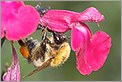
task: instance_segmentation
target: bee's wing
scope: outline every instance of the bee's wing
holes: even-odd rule
[[[44,61],[44,65],[43,63],[40,67],[38,67],[26,75],[21,78],[25,78],[25,77],[33,75],[33,74],[38,72],[43,69],[49,66],[53,58],[48,59],[45,63]]]

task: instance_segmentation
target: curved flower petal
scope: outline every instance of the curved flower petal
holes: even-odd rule
[[[91,67],[89,66],[86,60],[84,52],[85,51],[85,47],[81,49],[80,48],[77,52],[76,50],[76,65],[77,63],[76,67],[79,72],[83,75],[87,75],[91,73],[92,71]]]
[[[90,74],[92,70],[96,71],[100,69],[103,65],[105,63],[105,59],[106,60],[110,50],[111,44],[111,39],[109,35],[104,32],[100,31],[97,32],[93,35],[91,39],[89,38],[90,39],[90,43],[85,47],[83,48],[81,47],[79,51],[76,51],[77,64],[77,68],[81,74],[85,75],[89,75]]]
[[[48,12],[44,14],[44,15],[41,19],[41,21],[42,25],[46,26],[51,30],[59,32],[64,32],[68,30],[69,28],[68,24],[70,24],[71,20],[71,16],[75,15],[73,14],[78,14],[78,13],[66,10],[48,10]]]
[[[71,30],[71,46],[74,51],[75,51],[79,48],[81,48],[81,49],[85,46],[87,45],[85,44],[88,44],[90,40],[88,39],[90,38],[92,34],[90,30],[89,29],[86,24],[82,23],[74,23],[73,25],[72,23]]]
[[[107,58],[110,50],[111,44],[111,39],[109,35],[102,31],[97,31],[99,32],[96,32],[93,36],[91,40],[91,42],[86,51],[84,54],[85,54],[85,59],[86,57],[87,62],[91,68],[92,70],[96,71],[100,69],[103,65]]]
[[[12,53],[13,51],[12,58],[12,63],[10,67],[8,69],[6,73],[4,73],[3,77],[3,81],[20,81],[20,66],[16,52],[15,48],[14,47],[12,43]]]
[[[6,1],[2,1],[2,28],[5,28],[3,29],[6,33],[6,35],[5,35],[8,40],[18,40],[22,38],[24,38],[28,36],[36,30],[40,19],[40,15],[39,14],[34,7],[33,7],[29,5],[24,5],[23,2],[19,1],[12,1],[14,2],[10,1],[8,2]]]
[[[84,11],[79,14],[77,14],[73,16],[72,17],[72,22],[96,22],[96,23],[100,22],[104,20],[104,16],[95,8],[93,7],[89,7],[91,8],[88,8]]]
[[[82,23],[75,23],[72,25],[71,32],[71,45],[72,49],[76,52],[76,62],[77,66],[76,67],[79,71],[81,74],[85,75],[89,73],[89,75],[92,71],[93,70],[89,68],[91,67],[87,64],[86,58],[85,60],[85,55],[83,54],[87,46],[88,44],[89,46],[90,40],[90,36],[91,38],[92,34],[90,30],[86,24]]]

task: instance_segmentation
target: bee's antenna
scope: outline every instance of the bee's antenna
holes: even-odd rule
[[[51,7],[49,6],[45,7],[41,7],[40,4],[42,3],[40,3],[36,5],[35,8],[40,14],[40,16],[43,16],[47,11],[51,9]]]
[[[40,3],[35,6],[36,9],[40,8],[41,2],[38,2]]]

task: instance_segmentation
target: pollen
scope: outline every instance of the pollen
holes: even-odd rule
[[[21,46],[20,49],[20,53],[21,53],[23,57],[27,59],[29,55],[29,50],[28,52],[27,46]]]

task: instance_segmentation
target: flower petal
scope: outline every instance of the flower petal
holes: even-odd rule
[[[15,48],[14,47],[12,43],[12,53],[13,51],[12,58],[12,63],[10,67],[8,69],[6,73],[4,73],[3,78],[4,81],[20,81],[20,66],[16,52]]]
[[[44,15],[41,20],[42,25],[46,26],[51,30],[59,32],[64,32],[68,30],[69,28],[68,24],[70,24],[71,20],[71,16],[75,15],[73,14],[78,14],[78,13],[66,10],[48,10],[48,12],[44,14]]]
[[[9,1],[11,2],[2,2],[2,17],[3,23],[2,28],[5,28],[6,34],[6,38],[9,40],[18,40],[22,38],[24,38],[28,36],[36,30],[40,19],[40,15],[39,14],[34,7],[33,7],[29,5],[21,5],[17,6],[19,5],[15,3],[19,3],[22,4],[22,2],[18,1],[19,2],[15,1],[13,2]],[[9,4],[9,8],[8,7]],[[6,9],[7,7],[8,9]],[[19,8],[16,8],[17,7]]]
[[[96,23],[100,22],[104,20],[104,16],[95,8],[93,7],[89,7],[91,8],[88,8],[84,11],[79,14],[77,14],[73,16],[72,17],[72,22],[96,22]]]
[[[12,15],[15,11],[16,13],[18,9],[22,6],[24,6],[24,3],[22,1],[20,2],[4,1],[2,1],[2,28],[1,29],[2,33],[2,37],[4,37],[4,31],[7,29],[5,28],[8,22],[9,22],[8,18],[12,17]]]
[[[76,62],[77,66],[76,67],[81,74],[84,75],[89,75],[92,71],[91,67],[89,66],[85,58],[85,55],[83,54],[85,49],[85,46],[82,50],[76,51]]]
[[[90,30],[86,24],[82,23],[74,23],[73,25],[72,23],[71,30],[71,46],[74,51],[75,51],[80,48],[82,49],[85,45],[86,44],[88,44],[90,40],[88,39],[90,38],[92,34]]]
[[[82,23],[74,23],[71,28],[71,45],[72,49],[76,52],[76,58],[77,62],[76,60],[77,66],[76,67],[79,71],[81,74],[86,75],[90,74],[92,71],[92,70],[89,65],[88,65],[86,60],[85,57],[84,52],[86,48],[89,44],[90,42],[90,38],[92,35],[91,31],[90,30],[86,24]]]
[[[111,39],[109,35],[102,31],[97,31],[99,32],[96,32],[93,36],[91,40],[90,46],[88,46],[88,50],[87,48],[85,55],[87,62],[91,68],[95,71],[99,70],[103,65],[105,62],[108,56],[110,50],[111,44]]]

